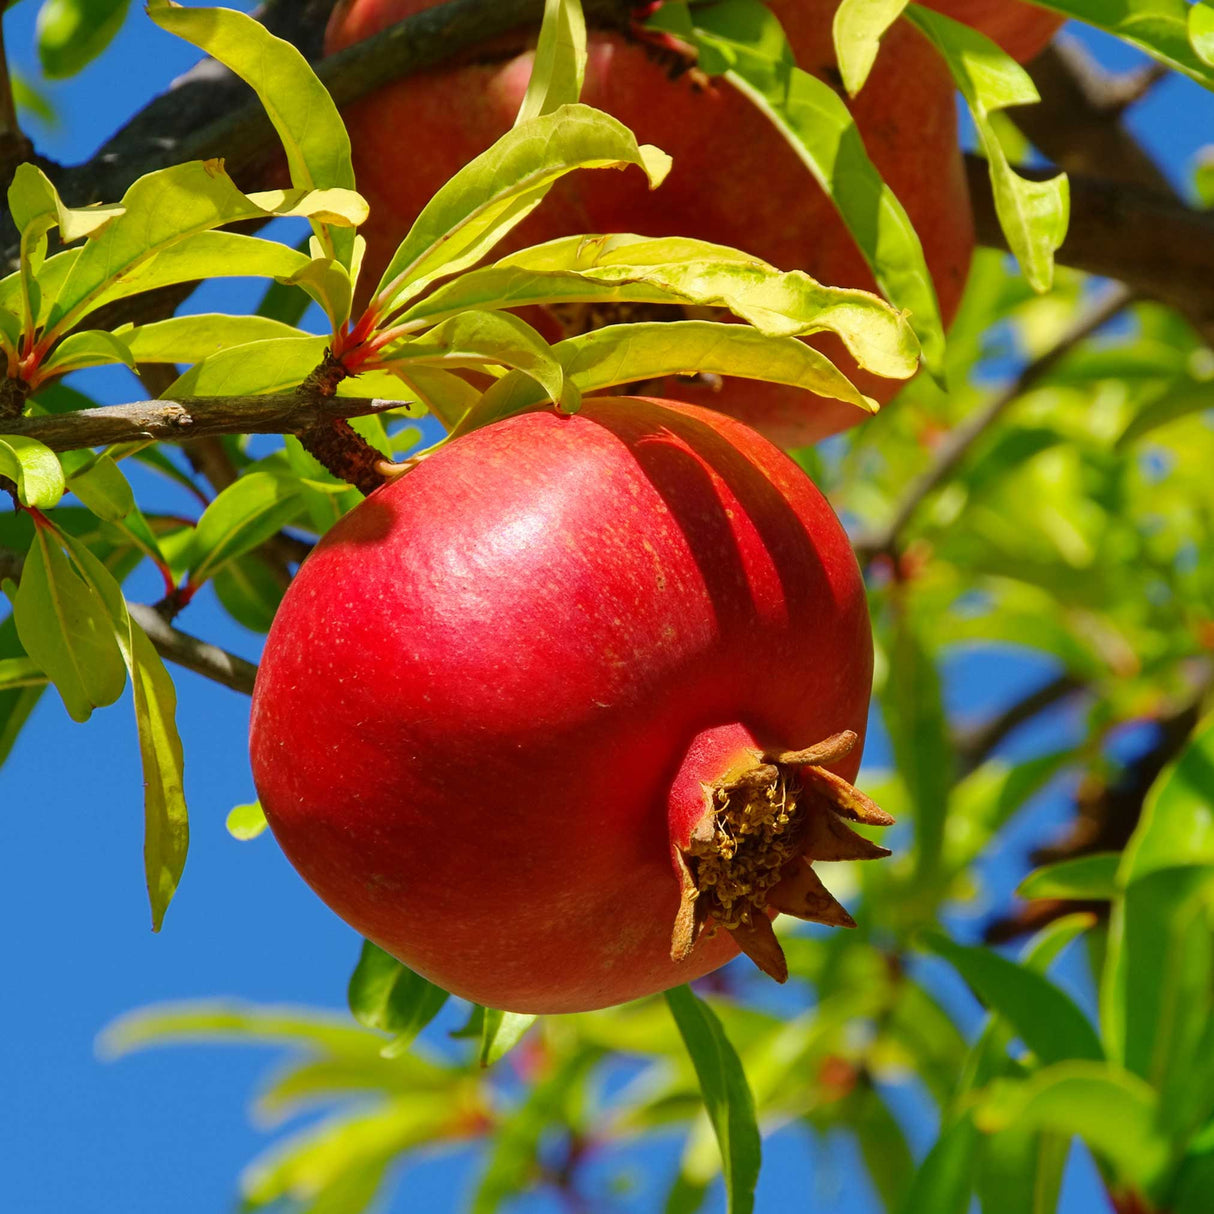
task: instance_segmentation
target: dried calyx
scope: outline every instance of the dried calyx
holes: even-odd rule
[[[788,977],[787,963],[773,931],[768,911],[778,911],[805,920],[843,927],[856,926],[853,919],[828,891],[812,868],[812,862],[881,858],[891,852],[851,830],[844,819],[871,825],[890,825],[894,820],[860,791],[824,767],[845,757],[857,743],[857,734],[845,730],[806,750],[771,753],[752,752],[747,761],[704,788],[705,812],[693,830],[687,848],[674,848],[683,890],[672,939],[672,959],[686,960],[703,931],[728,930],[739,946],[762,970],[781,983]]]

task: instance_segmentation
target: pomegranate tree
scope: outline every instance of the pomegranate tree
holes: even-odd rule
[[[707,410],[656,400],[592,397],[574,417],[548,410],[523,413],[452,441],[368,498],[324,537],[289,588],[268,638],[253,701],[250,750],[264,811],[288,857],[326,902],[360,932],[436,983],[487,1006],[531,1013],[598,1008],[671,987],[715,969],[742,949],[779,981],[787,972],[769,917],[778,911],[833,925],[851,924],[810,863],[888,854],[847,827],[845,819],[884,824],[890,820],[849,783],[858,769],[873,660],[863,584],[845,533],[826,502],[795,463],[743,424]]]
[[[877,290],[870,270],[831,203],[784,138],[748,99],[728,85],[678,68],[640,37],[597,30],[590,35],[582,100],[619,118],[643,141],[671,154],[674,167],[660,190],[651,191],[631,174],[574,174],[557,184],[540,208],[512,233],[507,250],[580,233],[631,232],[649,236],[682,235],[743,249],[782,269],[806,271],[824,284]],[[360,189],[370,203],[370,220],[360,229],[369,243],[361,282],[370,289],[425,202],[452,174],[510,128],[527,88],[533,61],[527,30],[481,49],[475,59],[417,74],[378,91],[345,111]],[[883,49],[862,92],[849,103],[870,157],[905,207],[921,240],[945,321],[951,319],[962,293],[975,238],[958,142],[954,84],[936,52],[910,24],[900,20],[885,34]],[[853,406],[774,384],[670,379],[661,384],[662,393],[729,412],[784,446],[803,445],[855,424],[867,415]],[[831,29],[836,0],[772,0],[800,66],[829,81],[838,79]],[[337,51],[433,4],[438,0],[349,0],[335,9],[325,41],[328,51]],[[621,318],[617,312],[553,310],[546,316],[527,316],[550,340]],[[899,386],[860,371],[836,340],[814,340],[865,393],[885,403]]]

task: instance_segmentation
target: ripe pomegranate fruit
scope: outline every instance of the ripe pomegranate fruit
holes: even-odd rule
[[[1066,20],[1061,15],[1018,0],[924,0],[928,7],[973,27],[995,41],[1010,55],[1023,64],[1042,51]]]
[[[877,289],[867,265],[832,205],[783,138],[746,98],[721,81],[705,85],[693,72],[670,79],[670,66],[643,43],[601,30],[590,35],[583,100],[628,124],[640,139],[672,154],[675,166],[659,191],[649,191],[639,173],[581,172],[561,180],[537,211],[510,236],[511,249],[579,233],[632,232],[650,236],[681,235],[741,248],[784,270],[801,269],[830,285]],[[379,91],[346,110],[359,186],[371,205],[363,280],[364,301],[417,213],[441,184],[510,128],[525,93],[533,60],[525,31],[481,50],[473,60],[416,75]],[[946,321],[959,303],[973,248],[972,218],[959,149],[953,80],[935,52],[918,32],[901,20],[889,31],[869,81],[851,106],[870,156],[905,206],[920,236]],[[659,393],[707,405],[741,418],[783,446],[806,445],[868,416],[851,405],[780,386],[742,381],[701,382],[670,379]],[[772,0],[801,66],[828,80],[837,79],[831,29],[836,0]],[[350,0],[334,9],[325,46],[335,52],[427,7],[437,0]],[[900,385],[859,372],[838,341],[814,340],[866,394],[887,402]],[[529,317],[551,340],[605,320],[599,308],[593,314]]]
[[[809,863],[889,854],[849,829],[843,819],[882,824],[891,820],[853,787],[871,687],[871,640],[862,581],[846,537],[830,508],[799,467],[748,427],[714,412],[665,401],[591,397],[576,416],[530,411],[461,437],[374,493],[327,534],[303,565],[274,618],[257,679],[250,726],[253,773],[265,813],[289,860],[340,917],[418,972],[461,996],[507,1011],[562,1012],[607,1006],[686,982],[720,966],[742,949],[779,980],[788,973],[768,917],[778,910],[827,924],[851,924]]]

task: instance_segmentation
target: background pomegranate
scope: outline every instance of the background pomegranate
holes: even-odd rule
[[[420,973],[462,996],[509,1011],[566,1011],[605,1006],[676,985],[716,968],[742,947],[779,979],[784,965],[765,913],[780,907],[823,922],[851,922],[799,855],[835,859],[885,854],[845,828],[839,816],[889,822],[845,781],[856,773],[870,690],[871,642],[862,580],[845,534],[828,505],[798,467],[753,431],[716,413],[667,402],[595,397],[575,416],[530,412],[462,437],[368,499],[328,533],[292,582],[269,634],[253,701],[251,749],[255,782],[268,819],[292,864],[341,917]],[[734,930],[699,939],[707,911]],[[733,870],[719,845],[725,832],[739,848]],[[697,900],[687,882],[718,883]],[[782,754],[826,741],[816,754]]]
[[[580,173],[564,179],[511,238],[510,248],[584,232],[634,232],[649,236],[680,235],[736,246],[784,269],[803,269],[827,284],[876,290],[875,282],[833,206],[778,132],[745,98],[721,81],[706,87],[690,72],[671,80],[669,67],[647,46],[613,33],[593,32],[582,99],[627,123],[641,139],[672,154],[675,166],[662,188],[651,193],[637,174]],[[475,60],[410,77],[363,100],[346,111],[360,189],[371,203],[362,291],[364,301],[417,213],[440,185],[511,126],[526,90],[533,57],[522,31],[481,51]],[[946,321],[960,300],[973,248],[972,218],[957,140],[957,121],[952,79],[928,42],[901,20],[889,31],[869,81],[851,106],[869,154],[906,208],[920,236]],[[776,385],[727,380],[724,384],[669,379],[661,393],[711,406],[741,418],[783,446],[803,445],[854,424],[867,415],[852,406]],[[834,0],[777,0],[771,5],[787,31],[799,64],[829,81],[837,78],[831,31]],[[326,36],[328,51],[340,49],[433,4],[436,0],[351,0],[335,10]],[[859,372],[839,341],[815,340],[868,395],[887,402],[901,385]],[[553,317],[547,324],[528,315],[552,340],[565,334]]]
[[[971,26],[990,37],[1019,62],[1026,62],[1042,51],[1066,19],[1061,15],[1018,0],[932,0],[926,6]]]

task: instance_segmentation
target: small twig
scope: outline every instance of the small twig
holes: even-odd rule
[[[1071,673],[1063,673],[1027,694],[990,719],[973,728],[959,732],[953,740],[961,775],[968,774],[984,762],[1012,731],[1047,709],[1083,689],[1083,682]]]
[[[1122,286],[1108,291],[1077,320],[1055,345],[1025,366],[1013,382],[960,422],[941,442],[930,465],[908,487],[887,525],[872,536],[861,538],[855,548],[862,563],[880,554],[892,554],[906,525],[927,497],[949,478],[976,442],[1002,415],[1011,404],[1042,378],[1077,345],[1113,318],[1133,301],[1134,294]]]
[[[357,397],[303,397],[298,393],[252,396],[210,397],[184,397],[174,400],[150,400],[44,416],[5,419],[2,426],[3,433],[34,437],[57,452],[136,440],[181,441],[212,435],[264,433],[297,434],[317,425],[354,416],[382,413],[408,407],[408,402]]]

